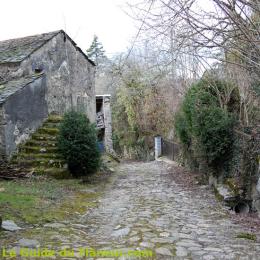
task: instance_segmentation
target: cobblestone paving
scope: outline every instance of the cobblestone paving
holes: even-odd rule
[[[129,250],[150,249],[155,253],[153,259],[260,259],[260,246],[258,233],[258,242],[237,237],[240,233],[249,231],[237,225],[232,223],[226,211],[215,199],[213,194],[206,186],[202,186],[198,192],[185,190],[174,182],[167,171],[167,165],[162,162],[151,162],[147,163],[122,163],[113,177],[113,181],[107,186],[99,200],[99,206],[79,217],[75,223],[56,223],[39,228],[37,236],[31,238],[39,239],[39,234],[48,234],[44,246],[54,247],[58,245],[63,248],[69,248],[92,247],[99,250],[119,250],[124,253]],[[136,259],[121,256],[118,259]],[[74,258],[85,259],[76,254]],[[107,259],[116,259],[118,258],[103,258]],[[73,258],[61,258],[65,259],[73,259]]]

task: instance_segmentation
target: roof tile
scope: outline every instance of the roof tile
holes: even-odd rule
[[[7,83],[0,84],[0,105],[5,102],[5,100],[22,88],[36,80],[42,77],[43,77],[44,73],[39,73],[41,74],[36,74],[28,76],[22,77],[21,78],[6,82]]]
[[[31,36],[21,38],[13,39],[2,41],[0,43],[0,64],[7,63],[21,62],[21,61],[27,57],[33,52],[39,48],[48,41],[60,32],[60,30],[58,31]]]

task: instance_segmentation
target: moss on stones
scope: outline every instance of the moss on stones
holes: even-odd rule
[[[62,120],[62,116],[58,115],[50,115],[47,120],[46,122],[55,123],[60,123]]]
[[[234,194],[235,195],[239,195],[239,188],[234,178],[229,178],[225,180],[225,184],[229,185],[228,186]]]
[[[216,187],[215,186],[213,190],[214,190],[215,197],[216,197],[218,201],[224,201],[224,197],[219,193]]]
[[[42,134],[55,135],[59,133],[59,129],[57,128],[53,128],[43,127],[39,129],[38,132],[38,133]]]
[[[19,146],[19,152],[12,157],[11,163],[15,165],[19,165],[24,168],[28,169],[28,172],[32,172],[40,175],[45,174],[59,179],[64,178],[70,178],[71,176],[67,169],[66,163],[59,152],[57,146],[57,135],[59,132],[59,121],[60,123],[63,117],[55,115],[50,115],[48,119],[44,122],[42,127],[37,130],[27,142]]]
[[[255,234],[251,233],[241,233],[237,235],[236,238],[242,238],[254,241],[257,241],[257,238]]]

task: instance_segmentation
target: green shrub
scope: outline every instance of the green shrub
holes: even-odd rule
[[[227,159],[228,155],[232,150],[233,139],[232,141],[233,131],[234,117],[232,113],[229,112],[229,107],[220,107],[219,98],[226,87],[230,87],[227,83],[219,81],[209,80],[202,79],[191,87],[185,96],[179,112],[175,115],[175,130],[183,149],[187,159],[191,162],[188,163],[196,164],[202,162],[207,162],[208,166],[212,167],[216,169]]]
[[[233,118],[229,114],[229,113],[218,107],[210,106],[201,109],[196,117],[197,119],[195,130],[196,135],[202,146],[202,148],[209,164],[216,164],[225,159],[226,155],[231,151],[233,139],[232,137],[233,129]]]
[[[60,127],[60,130],[58,140],[58,147],[65,160],[67,161],[69,169],[74,177],[78,177],[86,175],[91,174],[97,171],[100,165],[100,153],[98,149],[97,142],[96,130],[94,124],[91,124],[88,118],[82,113],[72,111],[67,113],[66,113]]]
[[[186,119],[185,115],[181,110],[180,112],[176,114],[175,119],[175,129],[180,140],[183,145],[188,146],[190,145],[191,141],[191,136],[189,132],[187,119]]]

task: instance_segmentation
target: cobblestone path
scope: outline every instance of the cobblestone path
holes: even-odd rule
[[[215,199],[211,191],[206,187],[202,186],[199,191],[189,191],[176,184],[167,171],[167,164],[155,161],[147,163],[124,163],[119,166],[111,182],[107,186],[99,200],[99,205],[77,219],[74,223],[63,223],[50,225],[38,231],[49,235],[44,246],[54,246],[58,244],[64,248],[71,248],[92,247],[98,250],[119,250],[124,253],[129,250],[150,249],[155,253],[150,259],[260,259],[260,246],[258,233],[258,242],[242,238],[236,238],[240,234],[248,231],[231,221],[227,212]],[[138,258],[122,256],[118,259],[136,259]],[[85,259],[77,254],[73,258]],[[112,257],[103,259],[117,259]],[[38,240],[40,237],[32,237]],[[61,258],[65,259],[74,259],[72,258]]]

